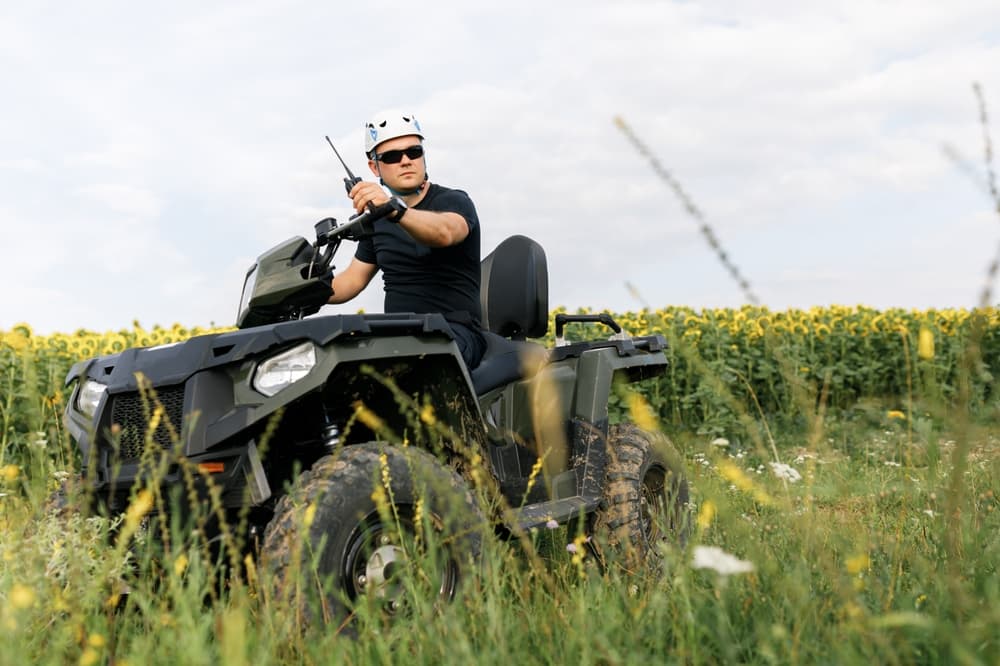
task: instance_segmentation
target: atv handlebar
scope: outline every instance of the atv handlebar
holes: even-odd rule
[[[391,200],[384,204],[373,207],[352,217],[344,225],[338,225],[334,218],[325,218],[316,223],[315,228],[317,236],[316,246],[319,247],[343,240],[358,240],[373,233],[372,223],[385,217],[396,209]]]
[[[325,218],[315,224],[316,240],[314,246],[316,253],[308,270],[302,275],[306,279],[327,274],[333,271],[332,260],[342,240],[348,240],[357,241],[374,233],[373,223],[385,217],[396,209],[391,200],[380,206],[371,206],[363,212],[352,217],[344,225],[338,225],[336,219],[331,217]],[[320,248],[325,246],[327,248],[320,254]]]

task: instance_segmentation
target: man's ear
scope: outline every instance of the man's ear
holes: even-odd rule
[[[377,162],[374,160],[368,159],[368,165],[372,173],[377,176],[381,177],[379,168]]]

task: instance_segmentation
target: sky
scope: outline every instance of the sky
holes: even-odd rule
[[[1000,239],[1000,215],[989,191],[986,146],[1000,147],[1000,8],[996,0],[792,2],[696,2],[612,1],[470,3],[457,1],[333,3],[282,1],[140,3],[96,0],[89,3],[3,3],[0,18],[0,331],[25,321],[39,334],[161,325],[233,325],[244,273],[260,253],[292,236],[314,237],[313,224],[323,217],[350,217],[341,167],[323,137],[328,134],[356,174],[370,177],[363,154],[363,123],[378,110],[399,107],[417,116],[425,132],[429,179],[470,193],[481,221],[484,256],[510,234],[530,235],[547,251],[550,307],[636,310],[646,306],[739,307],[752,296],[773,310],[840,304],[913,308],[972,307],[978,302]],[[752,292],[741,290],[676,194],[613,122],[620,116],[685,191]],[[378,278],[352,303],[324,308],[322,314],[382,310],[382,281]],[[973,85],[979,83],[988,117],[985,131]],[[354,246],[345,242],[335,263],[346,268]]]

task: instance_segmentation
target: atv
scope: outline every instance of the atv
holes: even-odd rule
[[[556,314],[553,348],[531,341],[547,335],[549,323],[546,256],[540,245],[523,235],[506,238],[482,262],[481,298],[488,349],[480,365],[469,372],[441,314],[317,314],[328,298],[333,259],[342,241],[362,239],[393,208],[387,203],[341,224],[329,217],[315,224],[316,241],[293,237],[262,254],[246,273],[234,331],[197,336],[180,343],[128,350],[76,363],[66,381],[75,384],[64,419],[80,451],[91,509],[114,515],[127,511],[139,488],[153,485],[174,503],[158,510],[181,519],[198,505],[217,506],[229,524],[242,526],[241,547],[258,555],[289,595],[301,571],[323,583],[308,607],[328,621],[345,618],[359,601],[374,602],[393,613],[407,600],[397,570],[416,564],[420,544],[439,544],[426,573],[434,599],[451,600],[464,581],[478,571],[485,536],[520,537],[536,529],[568,525],[586,534],[602,535],[608,552],[627,552],[633,563],[654,564],[662,558],[661,541],[683,541],[688,523],[688,489],[681,464],[666,438],[627,423],[609,425],[609,398],[623,384],[662,375],[667,364],[662,335],[631,337],[607,314]],[[568,343],[564,332],[569,324],[602,325],[614,333],[609,337]]]

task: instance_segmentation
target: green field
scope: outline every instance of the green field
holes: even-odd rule
[[[582,536],[557,528],[510,541],[488,540],[484,573],[450,606],[416,602],[408,615],[389,622],[371,608],[359,607],[350,638],[321,623],[304,626],[264,569],[245,561],[238,576],[219,577],[198,534],[166,528],[168,548],[143,538],[142,519],[157,501],[139,494],[127,515],[112,521],[55,510],[45,501],[63,478],[73,478],[79,464],[59,420],[66,398],[60,381],[71,360],[136,344],[156,344],[200,332],[159,329],[38,337],[26,327],[1,334],[0,374],[0,664],[531,663],[576,664],[684,663],[1000,664],[1000,445],[993,375],[1000,370],[1000,330],[996,313],[870,311],[830,308],[803,312],[665,310],[621,315],[631,333],[661,332],[671,341],[671,372],[634,394],[619,394],[614,415],[666,432],[682,453],[691,487],[695,525],[685,546],[666,549],[663,575],[597,567],[580,546]],[[719,551],[735,559],[738,571],[727,573]]]

